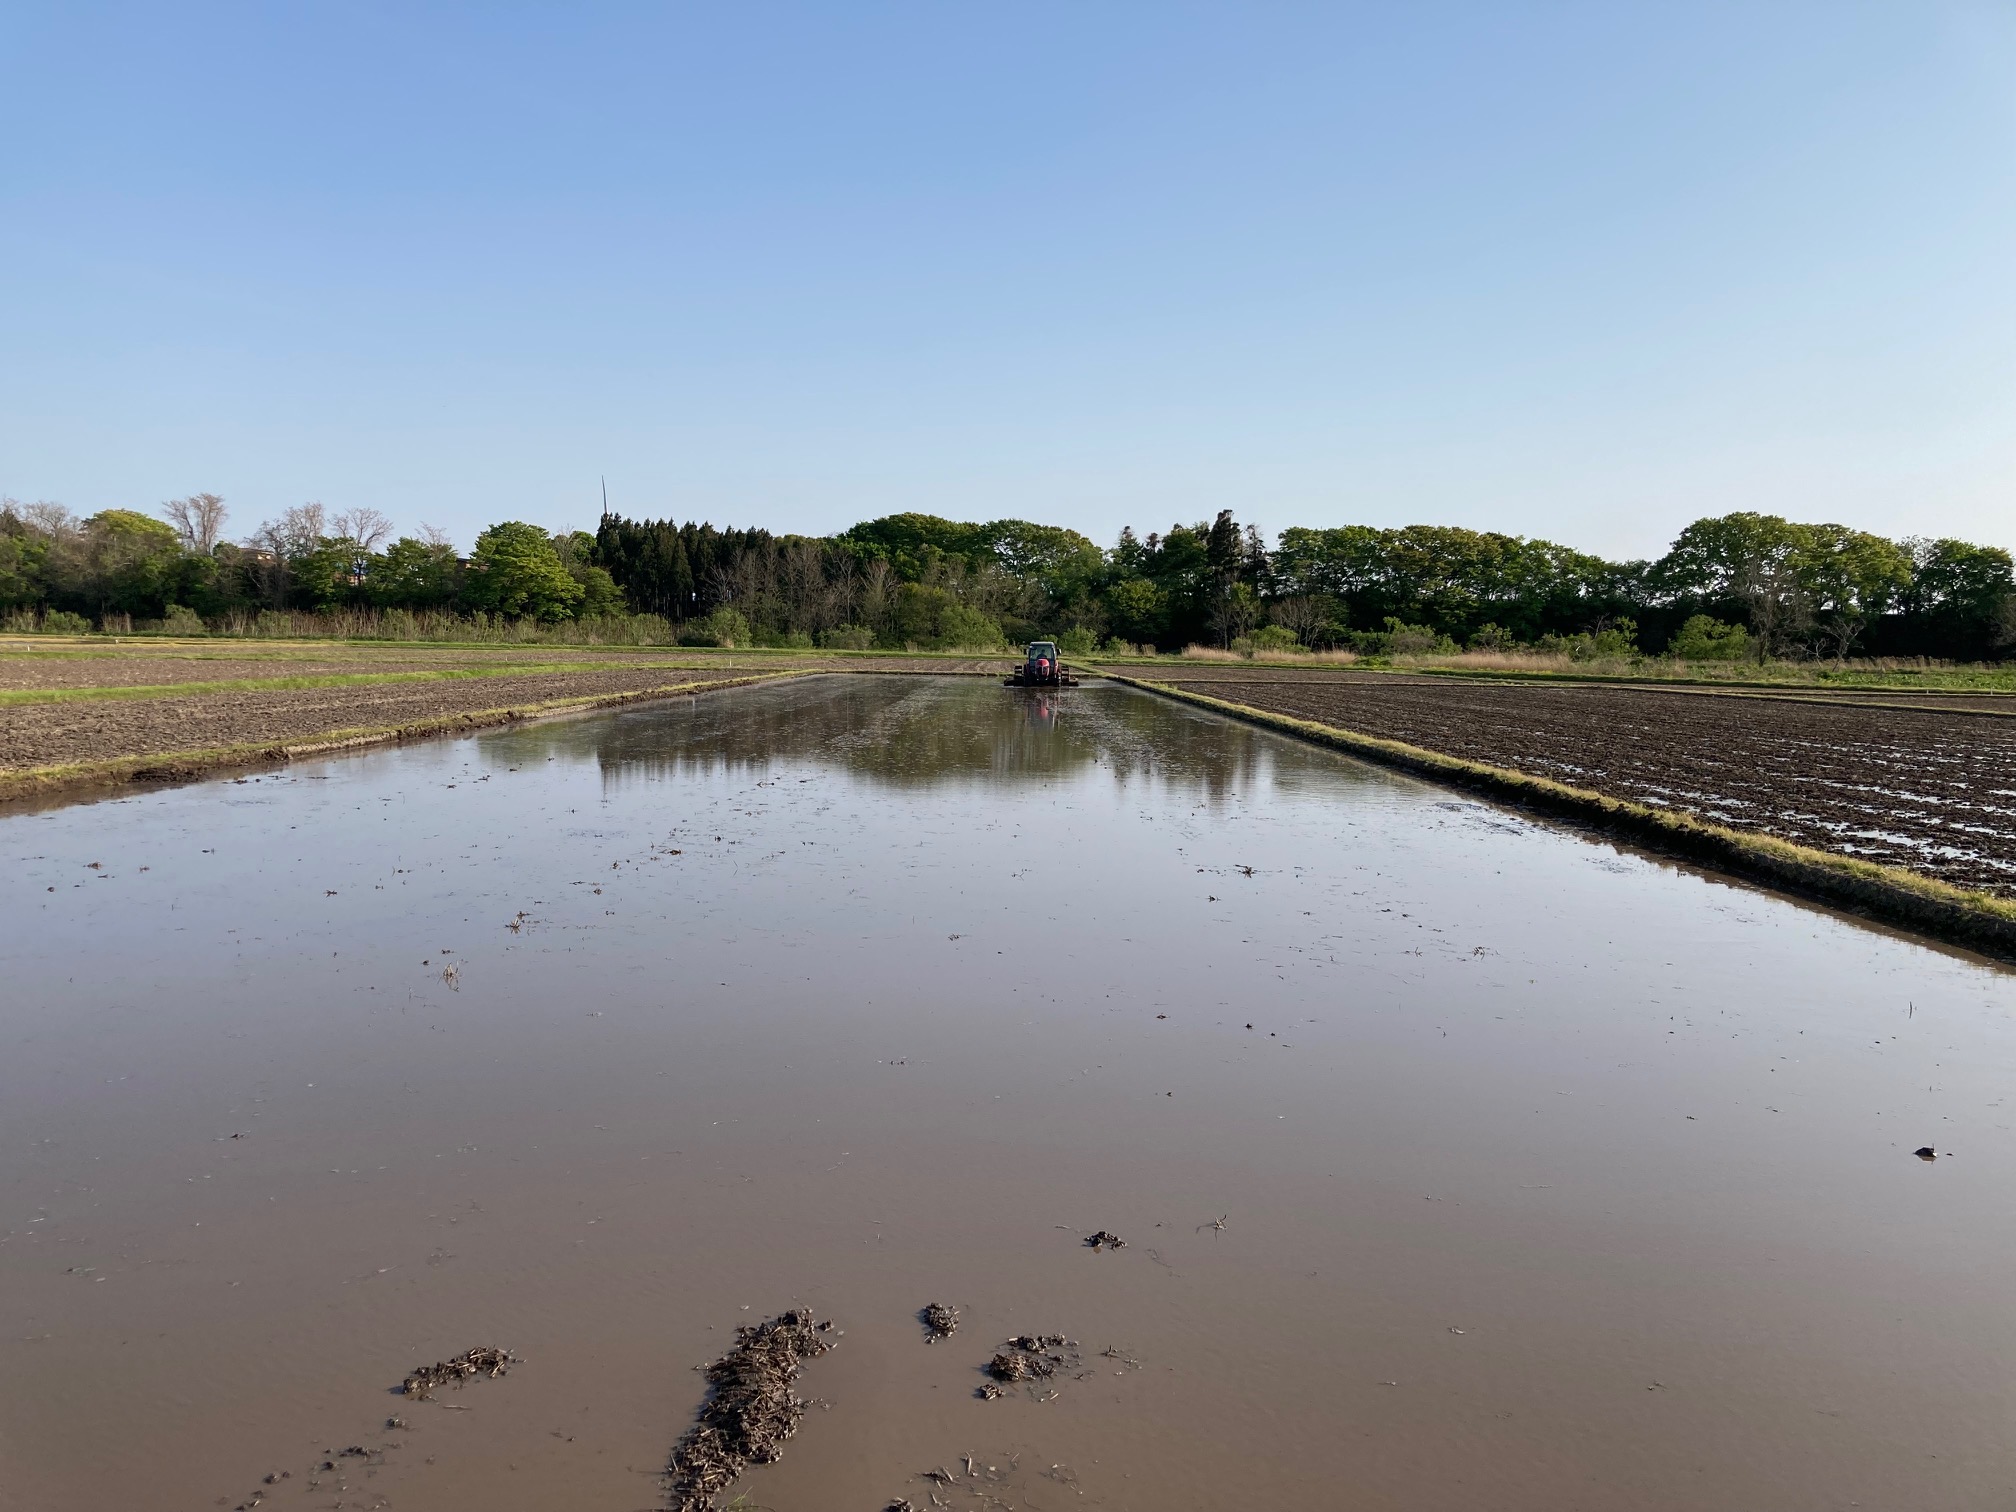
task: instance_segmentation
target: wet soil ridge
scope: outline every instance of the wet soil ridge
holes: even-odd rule
[[[1506,686],[1366,674],[1281,676],[1157,669],[1152,682],[1376,739],[1393,740],[1483,765],[1507,768],[1659,810],[1686,812],[1706,822],[1916,872],[1961,887],[2016,897],[2016,809],[2008,776],[2016,767],[2016,723],[2005,695],[2002,713],[1789,700],[1615,686]]]
[[[1672,807],[1656,807],[1521,771],[1258,706],[1193,692],[1189,688],[1117,676],[1114,680],[1338,749],[1350,754],[1627,838],[1634,843],[2004,959],[2016,962],[2016,900],[1966,888],[1915,871],[1800,844],[1771,833],[1733,828]],[[1265,688],[1239,688],[1238,692],[1276,702]],[[1596,739],[1591,725],[1579,725],[1585,739]]]
[[[505,1374],[510,1365],[523,1362],[506,1350],[488,1346],[480,1346],[446,1360],[418,1367],[408,1374],[400,1389],[403,1394],[417,1400],[429,1399],[438,1387],[449,1384],[459,1384],[476,1377],[496,1378]]]
[[[831,1321],[815,1321],[809,1312],[793,1309],[761,1323],[737,1328],[737,1346],[705,1368],[710,1391],[697,1422],[674,1448],[667,1470],[670,1512],[710,1512],[715,1495],[729,1487],[748,1465],[773,1463],[780,1456],[782,1444],[798,1430],[807,1404],[794,1391],[804,1361],[825,1354],[838,1342]]]

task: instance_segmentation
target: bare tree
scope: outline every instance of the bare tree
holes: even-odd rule
[[[861,572],[858,602],[865,624],[879,633],[886,631],[890,624],[898,585],[894,569],[886,559],[875,557],[867,561]]]
[[[784,543],[779,564],[779,588],[785,628],[812,631],[828,628],[823,555],[820,544],[807,538]]]
[[[210,555],[219,541],[228,512],[222,497],[213,493],[197,493],[184,498],[167,500],[161,506],[162,514],[176,529],[185,550],[205,556]]]
[[[1261,616],[1261,605],[1258,596],[1248,584],[1236,581],[1229,584],[1212,607],[1210,619],[1212,627],[1221,637],[1221,643],[1229,646],[1232,640],[1249,633]]]
[[[453,543],[448,533],[440,527],[422,522],[420,528],[422,540],[432,547],[453,549]]]
[[[1307,595],[1295,595],[1278,600],[1272,605],[1271,614],[1273,622],[1293,632],[1301,643],[1308,644],[1311,633],[1328,621],[1323,605],[1316,599]]]
[[[1752,554],[1742,562],[1733,585],[1748,604],[1753,628],[1757,631],[1757,658],[1760,664],[1795,640],[1812,622],[1812,605],[1793,563],[1779,557]]]
[[[247,569],[260,595],[272,608],[284,608],[292,579],[292,560],[314,549],[326,534],[326,509],[320,502],[311,502],[285,511],[279,519],[266,521],[244,542],[248,555]]]
[[[362,554],[373,553],[390,538],[393,526],[390,518],[373,508],[361,506],[336,513],[330,517],[330,534],[356,542]]]
[[[32,503],[15,505],[18,516],[32,526],[59,541],[73,537],[81,531],[81,523],[66,506],[50,501],[37,501]]]

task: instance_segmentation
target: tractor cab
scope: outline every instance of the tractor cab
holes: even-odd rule
[[[1010,677],[1004,680],[1004,685],[1030,687],[1077,686],[1077,680],[1066,673],[1057,643],[1043,640],[1029,643],[1021,664],[1013,669]]]

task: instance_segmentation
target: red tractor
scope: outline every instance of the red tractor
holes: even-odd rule
[[[1036,641],[1029,644],[1022,663],[1012,669],[1011,676],[1004,680],[1004,685],[1014,687],[1069,687],[1078,685],[1078,679],[1067,674],[1056,642]]]

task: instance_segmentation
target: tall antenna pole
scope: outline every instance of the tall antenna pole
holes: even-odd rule
[[[602,514],[605,518],[608,514],[606,480],[606,474],[601,479],[602,497]]]

